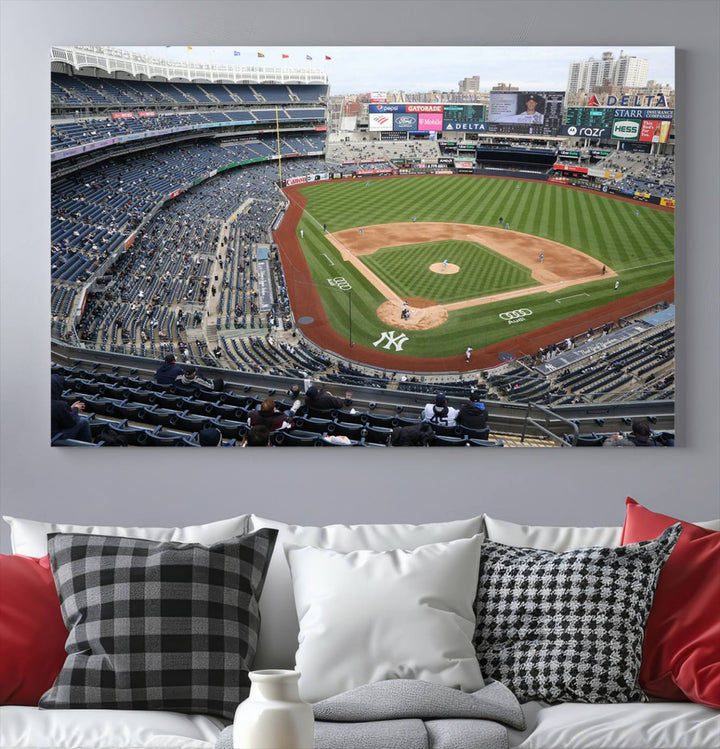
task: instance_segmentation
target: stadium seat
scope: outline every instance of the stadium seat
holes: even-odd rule
[[[364,442],[368,444],[379,445],[387,445],[392,433],[392,428],[388,427],[366,425],[363,434]]]
[[[138,436],[138,445],[143,446],[184,446],[183,441],[187,435],[176,433],[169,433],[163,432],[161,427],[154,432],[145,431]]]
[[[396,416],[394,419],[394,426],[409,426],[416,425],[422,421],[421,416],[411,417],[407,417]],[[434,424],[433,427],[434,430]]]
[[[172,422],[173,418],[177,416],[177,411],[173,409],[166,409],[155,406],[141,408],[135,420],[156,426],[173,426]]]
[[[366,424],[368,417],[367,413],[357,411],[354,413],[338,410],[331,412],[334,420],[348,424]]]
[[[367,413],[367,426],[389,428],[393,428],[398,425],[398,417],[391,415],[372,413]]]
[[[602,446],[605,440],[605,438],[593,432],[594,433],[583,435],[578,436],[577,446]]]
[[[323,434],[328,432],[329,427],[333,422],[328,419],[305,417],[298,417],[295,421],[295,426],[301,430],[318,434]]]
[[[431,446],[466,446],[467,442],[463,437],[445,436],[436,433],[436,435],[430,443]],[[432,429],[435,429],[434,425]]]
[[[307,447],[312,446],[322,446],[322,440],[318,434],[309,433],[296,430],[278,430],[270,434],[271,445],[284,447],[295,446]]]
[[[123,421],[123,425],[108,424],[106,429],[114,434],[118,442],[124,442],[129,446],[136,446],[143,443],[140,442],[141,435],[151,434],[151,430],[138,427],[125,426]],[[113,440],[108,440],[105,444],[111,444]]]
[[[50,441],[52,446],[86,447],[93,448],[100,447],[102,443],[90,443],[78,440],[70,439],[67,438],[63,439],[58,435]]]
[[[216,425],[213,420],[207,417],[191,414],[184,412],[180,414],[176,413],[172,414],[167,425],[179,430],[187,431],[192,433],[197,432],[207,427]]]
[[[158,405],[159,407],[178,410],[184,410],[184,400],[179,396],[169,393],[156,392],[151,395],[153,396],[149,398],[150,403]]]
[[[363,435],[364,427],[360,424],[338,422],[334,422],[328,425],[327,432],[332,435],[345,436],[354,441],[359,441]]]
[[[502,439],[498,439],[497,441],[484,440],[480,439],[470,438],[467,442],[468,446],[485,447],[503,447],[504,443]]]
[[[486,427],[482,429],[472,429],[462,426],[458,426],[457,428],[462,435],[468,438],[478,439],[483,440],[488,440],[490,431],[490,427]]]
[[[224,439],[241,439],[248,432],[250,428],[246,421],[236,421],[225,419],[217,419],[209,423],[209,425],[220,430]]]
[[[449,426],[431,423],[431,426],[436,435],[446,437],[461,437],[465,434],[462,428],[455,426]]]

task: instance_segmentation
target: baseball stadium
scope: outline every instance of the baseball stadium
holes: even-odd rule
[[[670,446],[675,444],[674,270],[675,266],[674,94],[667,89],[566,92],[499,84],[490,90],[394,97],[378,90],[352,96],[333,95],[332,68],[226,64],[162,59],[128,48],[56,46],[51,49],[51,338],[53,389],[53,446],[307,446],[383,448],[397,446],[515,447]]]

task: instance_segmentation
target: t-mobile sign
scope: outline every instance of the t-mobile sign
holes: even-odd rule
[[[442,131],[443,127],[443,114],[441,113],[422,113],[418,114],[418,130],[423,131]]]

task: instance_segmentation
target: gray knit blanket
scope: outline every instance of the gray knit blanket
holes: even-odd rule
[[[422,681],[398,679],[361,686],[317,703],[313,707],[315,719],[315,749],[508,749],[507,726],[522,731],[525,727],[523,712],[515,696],[499,682],[491,682],[472,694]],[[232,725],[219,735],[215,749],[232,749]]]

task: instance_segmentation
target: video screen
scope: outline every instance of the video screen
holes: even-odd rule
[[[488,122],[514,124],[544,124],[547,97],[545,93],[529,92],[491,92],[488,117]]]

